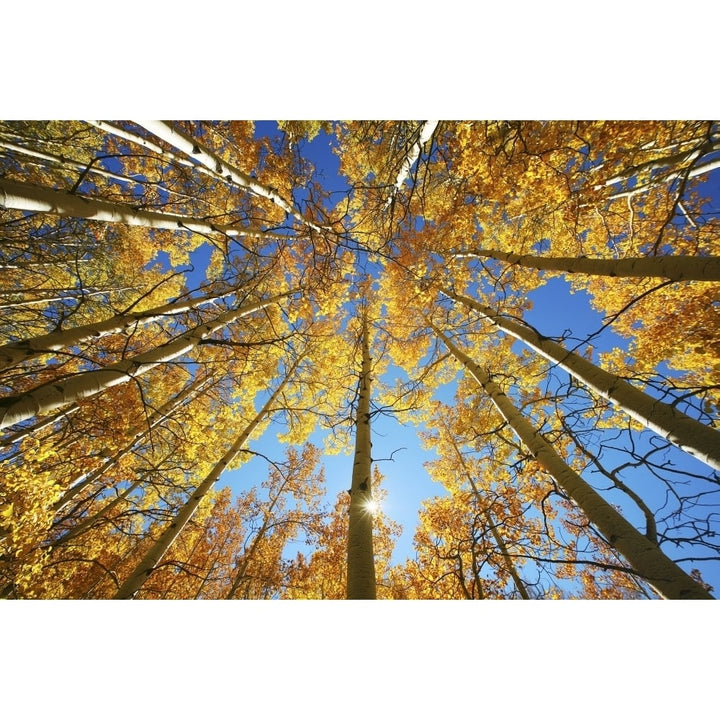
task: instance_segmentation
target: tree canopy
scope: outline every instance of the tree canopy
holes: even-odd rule
[[[709,121],[356,121],[201,122],[15,121],[0,123],[0,383],[0,596],[7,598],[386,598],[390,599],[713,598],[720,586],[718,505],[720,500],[720,296],[720,124]],[[412,527],[401,528],[383,504],[401,506],[405,497],[386,478],[408,456],[378,457],[376,439],[400,426],[412,427],[436,494],[425,498]],[[352,472],[331,492],[324,459],[337,452],[352,454]],[[414,538],[408,558],[392,552],[402,532]],[[260,451],[254,440],[278,435]]]

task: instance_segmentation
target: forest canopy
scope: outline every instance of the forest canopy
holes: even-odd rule
[[[0,122],[0,383],[0,596],[6,598],[385,598],[389,599],[712,598],[720,586],[718,535],[720,360],[720,239],[720,124],[708,121],[374,121],[182,122],[138,121]],[[400,427],[412,429],[431,489],[404,529],[386,508],[407,504],[414,471],[390,480],[408,458],[392,440]],[[338,452],[353,458],[346,478],[328,478],[329,459]],[[402,533],[412,538],[412,551],[400,559],[393,551]]]

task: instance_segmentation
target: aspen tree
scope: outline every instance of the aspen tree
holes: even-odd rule
[[[322,233],[324,229],[303,217],[273,188],[263,184],[248,174],[224,161],[221,157],[205,146],[200,140],[187,134],[176,126],[166,122],[158,121],[144,121],[139,123],[151,132],[171,145],[183,151],[187,157],[191,157],[219,178],[234,183],[260,197],[266,198],[278,206],[285,212],[313,230]]]
[[[131,440],[110,457],[106,458],[99,468],[89,473],[75,477],[70,483],[58,501],[54,505],[55,510],[59,511],[66,506],[69,502],[86,488],[101,478],[124,457],[130,453],[140,441],[151,433],[157,426],[163,422],[187,400],[203,391],[212,379],[198,375],[190,381],[186,387],[176,396],[170,399],[159,408],[150,413],[145,422],[141,425],[131,428],[130,433]]]
[[[677,282],[692,281],[720,281],[720,257],[668,255],[613,259],[578,257],[555,257],[515,253],[477,248],[454,253],[455,258],[473,257],[494,259],[513,265],[557,273],[600,275],[612,277],[651,277],[666,278]]]
[[[171,213],[138,209],[126,204],[117,203],[106,200],[85,197],[58,190],[51,189],[0,178],[0,207],[31,212],[43,212],[58,215],[155,229],[182,230],[200,233],[216,233],[234,235],[244,231],[240,228],[218,225],[195,218]]]
[[[634,570],[663,596],[672,599],[712,599],[711,595],[625,519],[568,465],[520,412],[487,373],[475,363],[438,328],[428,321],[428,325],[445,344],[453,355],[467,370],[490,397],[496,408],[537,460],[585,513],[590,521],[602,532],[609,544],[620,552]]]
[[[683,452],[719,470],[718,393],[720,226],[715,215],[720,127],[717,121],[562,122],[444,122],[407,120],[262,124],[247,122],[0,122],[0,311],[9,316],[0,330],[0,427],[11,427],[0,441],[0,595],[16,597],[112,597],[121,586],[126,597],[460,597],[544,596],[632,597],[649,592],[644,577],[665,597],[708,597],[697,569],[718,557],[720,485]],[[284,349],[302,334],[309,354],[268,412],[285,420],[279,442],[299,446],[315,428],[329,430],[327,451],[353,449],[353,477],[330,522],[310,520],[314,553],[288,561],[284,544],[300,495],[293,492],[292,508],[250,486],[231,508],[227,492],[215,505],[214,477],[256,411],[253,400],[277,386]],[[443,431],[431,404],[458,379],[455,407],[442,406],[457,450],[441,439],[427,439],[442,457],[428,469],[450,492],[423,505],[416,537],[417,560],[391,570],[386,520],[365,503],[380,499],[378,465],[372,458],[370,426],[384,407]],[[513,308],[543,301],[542,284],[551,272],[563,277],[629,343],[602,355],[602,368],[530,327]],[[219,383],[178,408],[184,385],[208,373]],[[444,289],[444,323],[434,336],[425,323]],[[340,159],[340,180],[322,157],[326,149]],[[511,389],[484,369],[489,356]],[[622,512],[604,501],[625,492]],[[609,488],[599,493],[585,481],[594,478]],[[579,334],[579,323],[567,312],[570,333]],[[368,314],[368,288],[380,287]],[[677,565],[693,562],[690,578]]]
[[[281,470],[277,467],[272,469],[267,483],[268,491],[267,501],[261,511],[261,526],[256,530],[250,546],[245,550],[233,571],[234,577],[230,589],[224,597],[228,599],[241,596],[239,592],[242,585],[246,586],[244,593],[248,592],[252,579],[248,577],[250,569],[252,576],[258,572],[251,569],[255,565],[263,562],[258,558],[264,545],[268,545],[268,540],[271,534],[282,535],[281,542],[284,547],[286,537],[293,537],[302,518],[302,510],[297,507],[300,500],[305,501],[314,494],[318,479],[323,480],[322,475],[311,478],[309,474],[316,464],[318,456],[317,449],[311,445],[306,445],[301,455],[291,448],[287,453],[287,468]],[[288,512],[285,508],[287,496],[292,496],[296,504],[296,508]]]
[[[411,171],[414,165],[417,161],[421,153],[437,128],[438,121],[424,121],[418,129],[418,137],[416,141],[412,143],[403,161],[393,186],[392,193],[387,202],[391,202],[393,198],[402,188],[405,182],[410,176]]]
[[[93,396],[116,385],[127,382],[160,364],[172,361],[188,352],[209,336],[240,318],[268,306],[289,293],[285,293],[269,299],[247,304],[220,314],[215,320],[186,331],[173,340],[129,359],[117,362],[99,370],[90,370],[65,379],[47,383],[20,395],[0,399],[0,429],[22,421],[39,414],[57,409],[76,400]]]
[[[365,307],[362,314],[360,335],[361,363],[359,375],[355,416],[355,447],[350,495],[347,561],[347,599],[376,599],[376,583],[372,532],[373,521],[371,458],[370,399],[372,387],[372,366],[367,311]]]
[[[135,481],[109,501],[99,510],[85,518],[59,537],[51,541],[51,551],[60,546],[80,536],[89,530],[102,519],[107,516],[136,490],[142,485],[141,481]]]
[[[178,315],[206,304],[210,304],[239,292],[236,288],[213,294],[209,293],[185,301],[175,301],[147,310],[121,313],[107,319],[64,330],[57,331],[0,346],[0,371],[26,360],[41,356],[47,353],[62,350],[90,340],[95,340],[106,335],[118,332],[132,332],[135,327],[159,321],[169,316]]]
[[[229,449],[198,486],[170,524],[147,552],[139,564],[118,590],[113,599],[129,599],[135,595],[160,562],[167,551],[197,510],[200,504],[213,487],[226,467],[236,458],[253,432],[268,414],[297,367],[301,358],[297,358],[288,369],[280,383],[251,422],[243,430]]]
[[[445,290],[447,296],[477,311],[505,332],[521,340],[544,357],[553,362],[625,412],[631,417],[687,452],[715,469],[720,470],[720,432],[694,419],[670,405],[648,395],[621,378],[600,368],[584,358],[564,348],[558,343],[543,336],[529,324],[514,321],[466,296]]]
[[[510,575],[517,590],[522,599],[530,599],[526,586],[517,571],[508,551],[506,544],[499,530],[490,510],[479,489],[455,438],[451,433],[444,418],[441,422],[443,426],[445,438],[450,446],[463,474],[469,483],[478,505],[502,557],[505,568]]]

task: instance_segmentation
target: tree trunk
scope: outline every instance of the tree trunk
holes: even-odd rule
[[[113,599],[130,599],[136,594],[160,562],[165,554],[190,520],[205,497],[213,487],[228,464],[232,462],[243,447],[252,433],[266,416],[284,387],[291,377],[299,362],[299,358],[291,365],[279,386],[272,394],[255,417],[241,433],[231,447],[200,484],[192,495],[178,513],[175,518],[145,555],[134,571],[119,589]]]
[[[276,190],[261,183],[250,175],[227,163],[221,157],[205,146],[196,138],[185,133],[177,127],[170,123],[161,121],[144,121],[137,123],[169,144],[183,151],[187,156],[191,157],[207,169],[216,177],[225,181],[230,181],[258,196],[266,198],[275,204],[288,214],[319,233],[323,231],[321,227],[307,220],[288,203]]]
[[[157,365],[168,362],[189,352],[202,340],[240,318],[265,307],[290,293],[284,293],[268,299],[243,306],[237,309],[224,312],[216,320],[188,330],[175,339],[151,350],[141,353],[133,358],[115,363],[101,369],[91,370],[56,381],[51,381],[25,393],[0,399],[0,429],[22,421],[39,414],[57,409],[76,400],[92,396],[143,374]]]
[[[363,316],[361,344],[362,352],[362,361],[358,387],[358,397],[355,422],[355,450],[350,495],[347,562],[347,599],[376,599],[376,584],[373,542],[373,516],[370,503],[372,499],[371,476],[371,442],[370,421],[371,363],[367,317]]]
[[[426,143],[430,140],[438,125],[438,121],[425,121],[420,128],[418,139],[411,147],[398,173],[393,189],[393,193],[388,200],[388,204],[392,199],[401,189],[405,181],[410,175],[413,166],[418,159]]]
[[[499,412],[518,437],[528,448],[535,459],[557,482],[604,536],[607,542],[621,554],[635,571],[664,597],[671,599],[712,599],[711,595],[625,519],[570,467],[513,404],[496,383],[432,323],[428,323],[432,330],[441,338],[455,358],[459,360],[488,395]]]
[[[54,509],[58,512],[83,490],[102,477],[124,457],[134,449],[138,443],[171,414],[190,396],[198,395],[208,382],[209,378],[198,377],[193,380],[175,397],[170,399],[160,408],[151,414],[146,423],[131,430],[132,439],[127,445],[105,460],[99,468],[84,476],[82,474],[74,478],[67,489],[55,504]]]
[[[142,484],[139,480],[133,483],[111,500],[98,511],[92,515],[84,519],[51,543],[50,553],[56,548],[83,534],[92,528],[98,521],[104,517],[114,508],[124,500],[136,489]]]
[[[128,204],[117,203],[106,200],[88,198],[66,192],[14,181],[3,178],[0,181],[0,207],[28,212],[41,212],[64,216],[157,229],[184,230],[205,234],[218,233],[229,235],[238,235],[241,230],[215,224],[196,218],[157,211],[137,209]]]
[[[153,153],[184,166],[196,168],[196,166],[193,162],[170,151],[166,150],[149,140],[106,121],[95,121],[89,120],[84,121],[100,129],[146,149]]]
[[[71,288],[56,290],[51,290],[45,291],[49,294],[44,298],[40,299],[29,300],[0,305],[0,310],[28,307],[36,305],[49,304],[55,302],[82,302],[87,298],[102,295],[107,295],[127,291],[135,291],[139,288],[127,286],[113,289],[87,291],[87,289],[80,290],[78,295],[69,294],[67,295],[51,295],[48,293],[55,293],[65,291],[70,292],[76,290]],[[36,296],[40,295],[43,291],[34,289],[30,291],[19,291],[11,294],[18,295],[31,293]]]
[[[263,540],[267,532],[279,523],[271,522],[273,519],[272,514],[276,505],[281,497],[285,488],[291,476],[287,476],[277,490],[269,505],[263,511],[263,521],[262,525],[255,535],[250,547],[244,555],[240,567],[235,567],[235,577],[230,589],[224,599],[233,599],[242,582],[246,578],[247,569],[254,556],[259,543]]]
[[[543,336],[530,325],[511,320],[470,298],[445,290],[447,296],[477,311],[506,333],[520,340],[625,412],[637,421],[716,470],[720,470],[720,432],[636,388],[618,376],[602,369],[580,356],[564,348],[558,343]]]
[[[78,411],[80,406],[73,404],[68,408],[41,420],[36,423],[31,427],[18,430],[16,432],[6,435],[0,442],[0,447],[9,447],[31,435]]]
[[[254,556],[257,547],[271,526],[269,513],[271,513],[276,503],[280,496],[278,492],[271,504],[264,519],[263,524],[253,539],[250,547],[244,555],[240,566],[234,569],[235,576],[230,589],[224,599],[233,599],[236,593],[246,576],[247,569]]]
[[[516,588],[522,599],[531,599],[523,581],[520,577],[508,552],[507,547],[503,539],[498,530],[490,511],[485,505],[484,499],[478,488],[463,456],[454,439],[450,435],[447,426],[445,426],[448,436],[450,442],[465,476],[468,480],[486,523],[493,537],[502,557],[506,569],[512,578]]]
[[[561,273],[578,273],[614,277],[650,277],[665,278],[678,282],[695,280],[700,281],[720,281],[720,257],[684,256],[656,256],[614,259],[577,258],[537,256],[528,254],[523,255],[497,250],[474,249],[457,253],[453,257],[480,257],[489,258],[533,269]]]
[[[233,527],[228,527],[223,538],[222,542],[215,547],[215,555],[214,559],[210,560],[207,571],[194,595],[193,599],[199,599],[205,587],[210,581],[212,574],[219,562],[232,534]]]
[[[130,178],[116,174],[100,168],[93,167],[89,164],[85,162],[70,159],[63,156],[58,156],[42,152],[11,143],[6,141],[0,140],[0,147],[18,153],[49,163],[57,165],[64,168],[70,168],[84,172],[89,172],[96,175],[126,183],[130,183],[134,181]],[[37,165],[42,167],[42,163],[36,163]]]
[[[239,291],[233,290],[210,296],[206,295],[184,301],[175,301],[145,311],[121,313],[107,319],[65,330],[55,331],[44,335],[13,342],[0,346],[0,372],[25,360],[77,345],[90,339],[95,340],[100,337],[126,330],[133,330],[138,326],[161,320],[170,315],[176,315],[226,297]]]

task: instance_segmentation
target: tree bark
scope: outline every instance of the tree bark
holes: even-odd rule
[[[461,362],[470,374],[486,392],[501,415],[538,462],[556,481],[604,536],[607,542],[623,556],[632,568],[662,596],[671,599],[713,599],[711,595],[625,519],[570,467],[512,403],[490,376],[457,347],[441,330],[428,321],[429,326],[445,344],[455,358]]]
[[[86,341],[126,330],[132,330],[139,326],[160,320],[169,315],[176,315],[226,297],[239,291],[234,289],[223,293],[208,295],[179,302],[175,301],[144,311],[121,313],[110,318],[69,329],[57,331],[0,346],[0,372],[25,360],[70,347]]]
[[[371,436],[370,425],[371,363],[367,317],[363,316],[361,342],[362,359],[358,387],[358,397],[355,422],[355,450],[350,495],[347,561],[347,599],[376,599],[376,584],[373,543],[373,515],[369,504],[372,499],[371,476]]]
[[[73,404],[68,408],[41,420],[36,423],[31,427],[24,428],[5,436],[0,443],[0,447],[9,447],[18,442],[20,442],[30,435],[43,429],[79,410],[80,406]]]
[[[631,190],[614,192],[609,195],[609,200],[638,194],[647,191],[650,187],[661,184],[666,184],[683,175],[689,179],[712,171],[720,167],[720,160],[715,159],[694,165],[695,161],[704,153],[708,155],[718,150],[719,144],[704,142],[700,147],[687,151],[680,151],[672,155],[639,164],[593,187],[597,190],[619,183],[624,183],[641,172],[648,174],[664,170],[669,172],[662,173],[643,181]],[[684,165],[680,168],[673,169],[673,166]]]
[[[141,485],[141,481],[135,481],[123,491],[105,505],[98,511],[75,525],[61,536],[51,542],[50,552],[71,540],[80,536],[89,530],[101,519],[130,495],[136,489]]]
[[[105,368],[83,372],[57,381],[51,381],[25,393],[0,399],[0,429],[22,421],[39,414],[57,409],[76,400],[92,396],[143,374],[157,365],[170,361],[185,354],[198,345],[200,341],[242,317],[267,306],[290,293],[284,293],[268,299],[245,305],[235,310],[226,311],[213,321],[188,330],[175,339],[151,350],[142,353],[130,359],[114,363]]]
[[[137,209],[127,204],[116,203],[107,200],[87,198],[64,191],[51,189],[1,178],[0,183],[0,206],[9,209],[15,209],[27,212],[41,212],[64,216],[157,229],[184,230],[206,234],[218,233],[226,235],[239,235],[244,230],[216,224],[201,219],[157,211]]]
[[[619,377],[598,367],[584,358],[564,348],[558,343],[543,336],[532,326],[505,318],[495,311],[466,296],[459,295],[449,290],[443,290],[447,296],[477,311],[506,333],[518,339],[611,402],[637,421],[716,470],[720,470],[720,432],[694,419],[670,405],[648,395]]]
[[[97,121],[87,120],[86,122],[108,133],[144,148],[153,153],[187,167],[196,167],[194,163],[189,160],[163,148],[149,140],[106,121]]]
[[[438,121],[424,121],[420,129],[418,139],[411,147],[401,166],[394,184],[392,195],[388,199],[388,203],[391,202],[393,196],[397,194],[402,188],[405,181],[409,176],[413,166],[418,159],[426,143],[430,140],[438,125]]]
[[[497,250],[474,249],[456,253],[454,257],[475,257],[490,258],[508,263],[538,270],[561,273],[576,273],[614,277],[649,277],[666,278],[677,282],[688,281],[720,281],[720,257],[684,256],[657,256],[614,259],[578,258],[537,256],[528,254],[523,255]]]
[[[206,147],[196,138],[187,134],[171,123],[160,121],[138,121],[139,124],[169,144],[181,150],[189,157],[193,158],[213,175],[219,179],[232,182],[258,196],[268,199],[289,215],[316,231],[322,233],[323,229],[318,225],[307,220],[290,205],[276,190],[261,183],[250,175],[227,163],[218,155],[210,149]]]
[[[46,298],[18,302],[0,305],[0,310],[21,308],[22,307],[30,307],[36,305],[46,305],[55,302],[83,302],[86,298],[133,290],[138,290],[138,288],[128,286],[126,287],[115,288],[104,290],[96,290],[90,291],[82,290],[76,295],[71,294],[65,295],[50,295],[50,293],[55,293],[63,291],[71,292],[70,288],[59,290],[48,290]],[[19,291],[11,294],[18,295],[30,292],[36,296],[40,295],[44,291],[40,290],[32,290],[30,291]]]
[[[82,172],[86,171],[99,176],[125,183],[134,182],[130,178],[107,171],[101,168],[92,167],[87,163],[62,156],[58,156],[42,152],[11,143],[6,141],[0,140],[0,147],[40,160],[66,168],[71,168]],[[36,164],[42,167],[41,163]]]
[[[58,512],[83,490],[94,482],[101,478],[124,457],[134,449],[138,442],[148,435],[155,428],[180,407],[189,397],[201,393],[210,378],[197,377],[190,382],[176,397],[172,398],[151,414],[146,423],[131,430],[132,439],[127,445],[105,460],[100,467],[86,475],[76,476],[71,482],[68,488],[54,505],[54,509]]]

